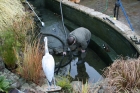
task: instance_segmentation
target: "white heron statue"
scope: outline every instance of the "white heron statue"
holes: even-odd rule
[[[42,64],[43,70],[47,79],[49,88],[48,89],[48,90],[52,89],[50,87],[52,86],[52,82],[54,82],[54,87],[52,88],[56,87],[55,83],[55,79],[54,74],[55,64],[53,56],[49,54],[48,45],[48,41],[47,37],[44,37],[45,49],[45,54],[42,59]]]

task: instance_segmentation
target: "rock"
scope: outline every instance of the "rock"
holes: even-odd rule
[[[13,88],[11,88],[8,93],[21,93],[17,90],[19,89]]]
[[[10,85],[12,86],[10,87],[15,88],[19,88],[20,87],[20,83],[18,82],[16,82]]]

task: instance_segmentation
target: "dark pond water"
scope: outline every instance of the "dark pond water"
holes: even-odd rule
[[[93,50],[89,49],[88,50],[87,55],[85,61],[85,63],[78,65],[76,65],[76,63],[78,60],[77,56],[74,60],[72,60],[71,64],[71,68],[70,73],[71,77],[75,79],[73,80],[79,80],[85,82],[86,82],[87,79],[90,83],[94,83],[101,80],[103,78],[102,76],[103,70],[106,66],[107,68],[107,65],[102,60]]]

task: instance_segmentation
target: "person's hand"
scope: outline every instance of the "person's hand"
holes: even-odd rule
[[[66,52],[63,52],[63,55],[66,55]]]
[[[84,53],[85,51],[86,50],[82,50],[81,48],[81,52]]]

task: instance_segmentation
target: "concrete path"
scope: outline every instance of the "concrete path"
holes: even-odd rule
[[[134,28],[134,32],[139,35],[140,35],[140,1],[138,0],[121,0],[122,2],[122,4],[127,14],[128,18],[129,18],[133,28]],[[80,0],[82,1],[78,4],[86,6],[95,10],[96,11],[98,11],[110,16],[113,17],[114,13],[113,11],[114,11],[115,4],[116,0]],[[119,15],[118,20],[120,21],[129,27],[130,27],[123,13],[121,7],[119,10]]]

